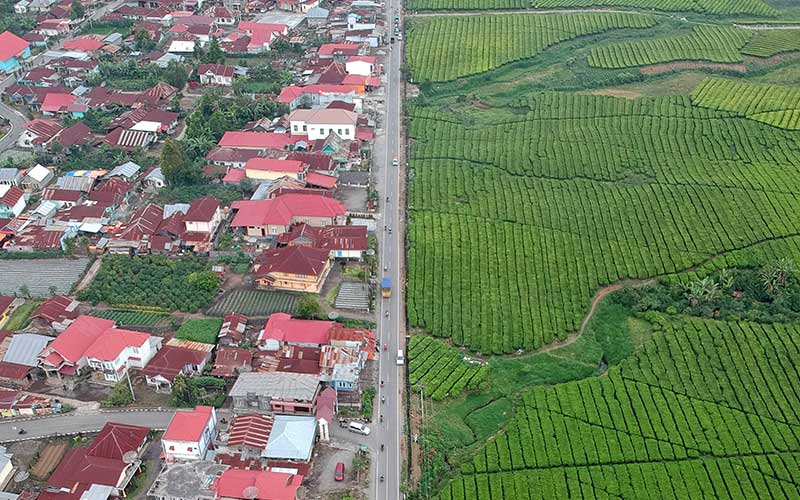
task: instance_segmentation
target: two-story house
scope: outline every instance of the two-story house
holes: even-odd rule
[[[222,220],[223,214],[219,200],[210,196],[204,196],[193,201],[184,218],[185,231],[182,237],[183,245],[187,248],[197,252],[208,252],[211,248],[211,242],[218,227]]]
[[[310,293],[319,293],[331,268],[331,261],[328,250],[297,246],[268,249],[264,251],[254,261],[255,281],[259,288],[273,288]]]
[[[130,368],[144,368],[161,347],[161,338],[145,333],[115,328],[111,328],[103,332],[97,340],[91,344],[85,353],[89,365],[94,372],[94,380],[100,382],[116,383],[122,379]]]
[[[215,409],[209,406],[197,406],[192,410],[177,411],[173,417],[161,441],[165,458],[170,461],[181,461],[204,460],[211,444],[216,436],[217,428],[217,417]]]
[[[26,202],[24,196],[24,191],[18,187],[13,185],[3,184],[0,187],[0,217],[5,218],[17,217],[23,212],[26,206]]]
[[[289,414],[314,415],[317,396],[320,388],[318,375],[283,372],[248,372],[241,373],[229,394],[233,399],[233,412],[267,412]]]
[[[332,108],[323,109],[296,109],[289,114],[290,132],[291,136],[307,136],[309,140],[324,140],[332,133],[346,140],[354,140],[356,136],[356,128],[359,114],[348,110]]]
[[[230,226],[234,228],[243,228],[247,237],[258,238],[268,236],[276,236],[289,230],[292,224],[303,223],[316,227],[320,227],[345,223],[346,209],[342,203],[331,197],[313,194],[283,194],[273,199],[261,200],[245,200],[235,201],[232,206],[237,212]]]

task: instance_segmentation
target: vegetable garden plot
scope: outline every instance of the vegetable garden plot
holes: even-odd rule
[[[482,73],[509,63],[534,56],[545,49],[558,43],[585,35],[621,28],[643,28],[653,26],[655,22],[651,16],[625,13],[602,13],[580,14],[525,14],[481,16],[441,17],[414,21],[411,25],[407,50],[407,59],[417,81],[446,81],[473,74]]]
[[[642,279],[682,271],[724,252],[745,248],[799,234],[800,184],[795,165],[800,161],[800,135],[722,112],[692,107],[686,98],[662,98],[633,102],[609,97],[536,95],[529,100],[532,112],[519,122],[469,128],[441,119],[441,115],[425,110],[414,110],[410,133],[415,141],[411,166],[414,172],[409,194],[409,253],[408,318],[412,325],[485,353],[506,353],[518,348],[535,349],[578,330],[594,293],[601,287],[627,278]]]
[[[706,61],[720,63],[734,63],[741,62],[743,58],[740,52],[752,35],[751,31],[734,27],[699,25],[694,28],[692,34],[627,42],[599,47],[592,50],[588,59],[589,64],[594,67],[615,69],[648,65],[676,61]]]
[[[238,289],[226,293],[206,312],[210,315],[219,316],[232,312],[234,312],[248,316],[265,317],[275,312],[284,312],[292,314],[296,311],[297,295],[276,291]]]
[[[776,85],[764,84],[757,84],[712,77],[704,80],[692,93],[692,102],[696,105],[730,112],[777,127],[792,130],[800,130],[800,89]]]
[[[742,50],[743,54],[759,57],[770,57],[780,53],[800,50],[800,28],[796,29],[785,29],[765,30],[757,31]]]
[[[91,313],[92,316],[101,318],[114,320],[120,326],[132,325],[135,326],[152,326],[165,322],[169,315],[163,313],[159,313],[140,311],[112,310],[104,310]]]
[[[471,462],[462,466],[462,476],[445,487],[440,499],[539,498],[572,498],[581,490],[584,498],[799,498],[797,473],[800,448],[799,403],[796,391],[800,376],[794,368],[800,361],[800,327],[689,319],[669,324],[638,353],[603,378],[593,378],[552,387],[536,387],[527,394],[507,429],[492,438]],[[476,495],[465,494],[475,485]]]

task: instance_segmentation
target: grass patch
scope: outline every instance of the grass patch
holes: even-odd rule
[[[18,331],[24,328],[29,324],[31,315],[34,311],[43,302],[39,301],[26,301],[25,303],[15,309],[15,310],[6,322],[2,326],[3,329],[11,331]]]
[[[222,319],[190,319],[185,322],[178,330],[175,338],[211,344],[216,344],[217,335],[222,324]]]

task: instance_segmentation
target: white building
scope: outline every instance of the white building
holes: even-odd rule
[[[177,411],[173,417],[162,439],[163,451],[167,460],[204,460],[209,447],[216,434],[217,420],[215,408],[207,406],[196,406],[194,410],[188,411]]]
[[[97,377],[109,382],[117,382],[123,379],[129,368],[144,368],[160,348],[162,338],[145,333],[121,329],[111,329],[103,334],[99,340],[91,345],[85,354],[86,358],[91,369],[98,373]]]
[[[15,186],[9,185],[0,185],[0,216],[5,217],[13,216],[16,217],[20,215],[24,210],[26,206],[26,202],[24,196],[24,191]]]
[[[354,141],[358,117],[357,113],[341,109],[327,109],[316,109],[318,110],[298,109],[291,112],[289,116],[291,135],[307,135],[309,140],[326,139],[330,133],[334,133],[343,139]]]
[[[373,56],[352,56],[346,61],[345,66],[346,72],[350,75],[370,76],[374,74],[376,66],[376,58]]]
[[[185,227],[187,232],[214,234],[222,219],[222,212],[219,200],[210,196],[204,196],[193,201],[190,206],[185,218]]]

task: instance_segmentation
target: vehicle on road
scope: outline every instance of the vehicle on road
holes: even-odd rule
[[[348,430],[352,432],[364,435],[369,435],[371,431],[369,427],[364,424],[359,422],[351,421],[348,426]]]
[[[344,463],[340,462],[336,464],[335,471],[335,475],[334,477],[335,481],[343,481],[344,479],[345,468]]]
[[[383,350],[386,351],[388,350],[388,344],[384,343],[383,346]]]
[[[395,167],[399,165],[399,162],[397,158],[394,158],[392,161],[392,166],[396,166]]]
[[[404,365],[404,354],[402,349],[398,349],[397,353],[396,364],[399,365]]]
[[[382,280],[381,285],[382,297],[387,298],[391,297],[391,279],[388,277],[384,277]]]

